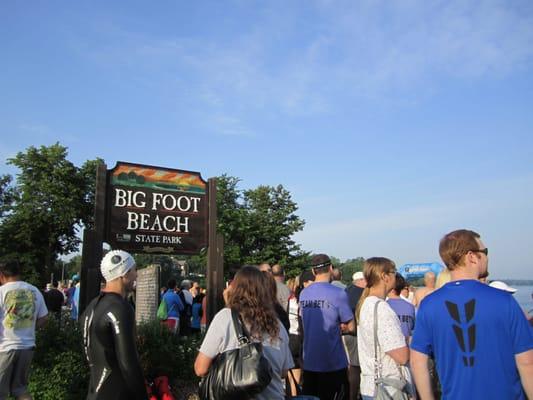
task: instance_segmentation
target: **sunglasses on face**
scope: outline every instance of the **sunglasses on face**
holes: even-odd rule
[[[481,249],[469,250],[472,252],[477,252],[484,253],[487,257],[488,255],[488,248],[483,248],[485,249]]]

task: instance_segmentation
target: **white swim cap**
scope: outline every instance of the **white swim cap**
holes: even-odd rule
[[[105,255],[102,260],[100,267],[102,275],[107,282],[108,282],[125,275],[127,272],[135,266],[135,262],[132,256],[128,253],[124,251],[120,250],[112,250]]]

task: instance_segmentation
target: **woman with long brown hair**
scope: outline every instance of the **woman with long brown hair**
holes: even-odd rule
[[[360,299],[356,309],[358,350],[361,372],[361,393],[363,400],[368,400],[373,398],[375,394],[375,382],[376,368],[379,368],[381,377],[400,379],[403,373],[398,367],[407,363],[409,358],[409,351],[397,316],[390,306],[386,303],[385,299],[390,290],[395,287],[396,275],[396,268],[394,262],[386,258],[380,257],[376,257],[365,260],[363,272],[367,285]],[[377,316],[377,332],[374,332],[375,318]],[[375,343],[375,337],[377,337],[377,343]],[[376,346],[378,350],[375,356]]]
[[[284,399],[284,392],[282,378],[286,377],[287,371],[294,366],[288,343],[288,335],[276,315],[274,308],[274,300],[270,292],[270,286],[266,276],[254,266],[244,266],[236,273],[235,278],[226,294],[227,307],[218,312],[211,323],[202,344],[194,365],[195,372],[199,377],[207,374],[214,358],[219,354],[238,347],[238,341],[232,324],[231,309],[236,310],[239,314],[247,330],[254,341],[263,342],[263,354],[270,362],[274,373],[270,384],[254,399]]]

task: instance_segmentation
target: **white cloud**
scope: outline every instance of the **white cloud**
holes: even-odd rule
[[[162,38],[130,32],[125,28],[101,23],[95,28],[106,38],[105,45],[88,45],[79,37],[74,41],[78,50],[94,61],[118,69],[129,68],[141,81],[144,73],[151,81],[154,71],[166,82],[188,88],[187,93],[215,113],[243,116],[250,112],[304,116],[326,113],[336,109],[340,97],[344,107],[361,98],[382,101],[391,97],[407,99],[432,93],[440,78],[473,80],[500,77],[531,65],[533,53],[533,11],[526,0],[511,3],[504,1],[398,1],[325,2],[289,7],[285,2],[271,3],[260,13],[255,13],[257,20],[252,24],[243,24],[243,28],[229,40],[201,37]],[[315,11],[314,19],[303,20],[302,15]]]

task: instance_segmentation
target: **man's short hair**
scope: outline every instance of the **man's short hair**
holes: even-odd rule
[[[436,275],[433,271],[429,271],[424,274],[424,282],[427,283],[429,281],[433,281],[434,284],[436,280]]]
[[[305,270],[301,273],[300,277],[299,282],[303,287],[303,283],[307,282],[308,281],[315,281],[315,277],[311,270]]]
[[[258,269],[262,272],[267,272],[271,273],[272,271],[272,269],[269,263],[263,262],[258,267]]]
[[[183,280],[180,285],[180,289],[185,290],[189,290],[191,287],[191,281],[186,279],[187,280]]]
[[[342,273],[340,269],[338,268],[333,268],[331,278],[334,281],[341,281],[342,277]]]
[[[176,287],[176,280],[172,278],[173,279],[168,280],[167,285],[168,289],[174,290]]]
[[[16,260],[5,260],[7,261],[0,262],[0,273],[7,277],[12,277],[19,276],[21,271],[20,263]]]
[[[331,261],[329,257],[325,254],[317,254],[312,257],[311,263],[311,267],[313,270],[315,274],[322,274],[328,272],[331,265]]]
[[[276,265],[273,265],[271,271],[272,269],[272,275],[277,277],[284,276],[284,270],[282,266],[278,264],[274,264]]]
[[[396,275],[396,281],[394,289],[393,289],[397,296],[399,296],[400,295],[402,290],[407,287],[407,284],[405,279],[404,278],[401,274],[397,272]]]
[[[440,241],[439,250],[440,255],[447,268],[451,271],[462,265],[464,256],[470,251],[479,249],[479,244],[477,239],[481,238],[479,234],[471,230],[461,229],[446,234]]]

